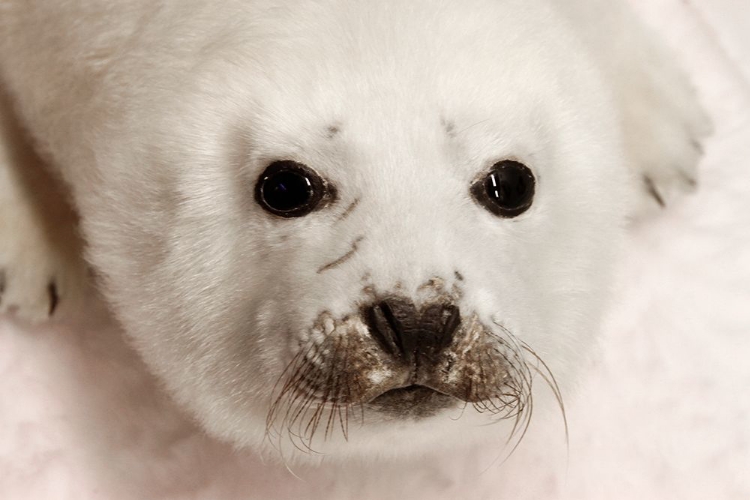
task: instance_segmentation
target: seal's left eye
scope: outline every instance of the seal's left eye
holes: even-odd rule
[[[308,167],[297,162],[285,160],[272,163],[261,175],[256,186],[256,200],[261,207],[275,215],[288,218],[306,216],[317,207],[324,195],[324,183],[320,177]]]
[[[476,201],[493,214],[505,218],[513,218],[523,213],[531,207],[535,191],[535,177],[529,168],[520,162],[509,160],[504,160],[494,164],[488,174],[483,178],[477,181],[471,188],[471,192]]]

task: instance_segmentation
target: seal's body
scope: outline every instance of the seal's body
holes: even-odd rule
[[[101,290],[148,365],[212,434],[244,446],[323,451],[334,455],[397,454],[525,428],[535,394],[538,409],[565,395],[592,343],[627,216],[671,200],[672,193],[691,187],[705,122],[681,73],[622,3],[602,0],[410,0],[230,0],[219,4],[209,0],[0,0],[0,76],[6,95],[0,144],[0,267],[4,272],[2,308],[34,321],[44,317],[75,294],[78,270],[64,237],[51,238],[20,172],[38,171],[40,160],[21,144],[23,125],[42,158],[60,175],[78,213],[88,261],[100,277]]]

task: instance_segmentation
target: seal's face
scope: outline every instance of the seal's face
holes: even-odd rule
[[[612,109],[587,61],[551,13],[531,2],[477,2],[479,9],[389,2],[342,2],[330,11],[318,4],[299,8],[292,17],[279,10],[235,16],[235,31],[202,26],[210,43],[180,50],[193,64],[143,70],[158,96],[136,111],[138,127],[116,157],[147,166],[117,178],[130,213],[114,211],[84,220],[93,242],[91,257],[108,276],[107,292],[145,360],[210,431],[241,445],[311,448],[337,454],[410,449],[432,441],[452,442],[474,432],[486,436],[494,420],[527,421],[535,378],[564,389],[591,342],[615,246],[619,241],[626,174],[620,158]]]

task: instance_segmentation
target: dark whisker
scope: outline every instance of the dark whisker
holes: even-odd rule
[[[498,322],[494,321],[502,333],[502,337],[494,332],[487,332],[499,344],[493,351],[503,360],[508,372],[509,380],[505,382],[502,390],[493,397],[497,400],[483,405],[498,410],[499,420],[513,419],[513,424],[504,447],[511,446],[501,463],[504,463],[517,450],[527,433],[531,423],[534,408],[533,387],[534,374],[538,374],[553,393],[561,412],[565,429],[566,447],[569,441],[567,418],[560,388],[550,368],[534,350],[524,342],[519,340],[503,325]]]
[[[523,343],[522,346],[525,351],[531,355],[542,366],[543,370],[537,365],[534,365],[534,369],[542,378],[551,390],[556,400],[562,416],[564,428],[566,444],[566,447],[569,451],[569,430],[567,416],[561,391],[552,371],[543,359],[533,350],[527,344]]]
[[[458,417],[455,418],[451,417],[450,418],[455,421],[457,421],[463,416],[468,405],[468,403],[464,401],[461,407],[461,412]]]

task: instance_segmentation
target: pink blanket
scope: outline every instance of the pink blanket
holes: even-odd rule
[[[512,498],[629,499],[750,499],[750,4],[745,0],[632,0],[647,20],[671,42],[692,74],[706,106],[715,121],[716,133],[707,144],[698,193],[634,230],[622,271],[616,300],[606,322],[600,356],[568,410],[570,429],[570,459],[553,452],[500,468],[491,454],[466,451],[405,464],[298,467],[288,470],[208,439],[168,401],[98,305],[91,305],[84,321],[32,330],[0,319],[0,500],[283,499],[461,499],[502,498],[503,489],[517,489]]]

